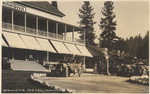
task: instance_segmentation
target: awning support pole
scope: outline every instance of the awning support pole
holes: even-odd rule
[[[73,26],[72,38],[72,42],[74,42],[74,32],[75,28]]]
[[[48,35],[49,28],[49,24],[47,19],[47,38],[49,34]]]
[[[12,30],[14,30],[14,25],[13,27],[14,23],[14,10],[12,10]]]
[[[36,17],[36,30],[38,36],[38,17]]]
[[[25,34],[26,32],[26,18],[27,14],[25,14]]]
[[[47,63],[49,60],[49,52],[47,50]]]

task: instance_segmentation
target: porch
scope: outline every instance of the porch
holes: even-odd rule
[[[41,36],[49,38],[57,39],[65,41],[78,43],[83,44],[84,44],[84,40],[78,39],[77,40],[74,36],[74,32],[79,32],[83,31],[84,33],[84,30],[78,27],[61,22],[56,21],[52,19],[49,19],[41,17],[37,15],[35,15],[20,11],[11,9],[3,6],[2,12],[2,30],[9,31],[17,32],[21,33],[30,34],[34,35]],[[71,34],[72,35],[68,37],[67,34],[69,32],[73,33]]]

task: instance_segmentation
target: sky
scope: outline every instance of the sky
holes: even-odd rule
[[[116,31],[115,31],[117,36],[121,37],[125,39],[130,37],[131,36],[135,36],[140,34],[144,37],[146,33],[149,29],[149,2],[147,1],[131,1],[127,0],[129,1],[114,1],[114,11],[116,15],[116,17],[117,18],[113,19],[117,21]],[[58,1],[58,9],[63,12],[66,16],[62,18],[62,21],[68,23],[72,24],[73,25],[79,26],[78,22],[80,21],[79,17],[77,13],[79,13],[79,7],[80,9],[83,4],[83,1]],[[90,1],[91,5],[94,9],[93,12],[95,12],[94,22],[95,21],[97,22],[94,26],[95,33],[97,37],[95,41],[97,42],[98,41],[97,39],[102,31],[99,28],[100,19],[104,16],[101,13],[102,8],[104,4],[104,1]],[[80,35],[75,34],[77,38]]]

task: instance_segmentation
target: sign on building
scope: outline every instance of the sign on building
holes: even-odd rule
[[[2,5],[7,7],[21,11],[27,12],[26,11],[26,7],[13,3],[9,2],[2,2]]]

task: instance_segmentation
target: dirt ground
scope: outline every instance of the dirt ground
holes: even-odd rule
[[[78,75],[72,75],[72,77],[64,78],[66,77],[43,77],[38,79],[46,81],[51,85],[55,85],[65,89],[69,89],[68,88],[76,91],[76,93],[148,93],[149,91],[149,86],[140,85],[136,84],[133,84],[125,81],[129,80],[128,79],[128,77],[111,76],[103,75],[99,75],[93,74],[85,73],[81,76],[83,77],[78,77]]]

